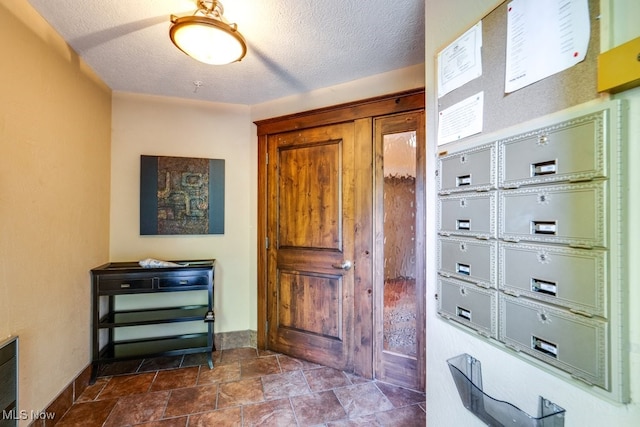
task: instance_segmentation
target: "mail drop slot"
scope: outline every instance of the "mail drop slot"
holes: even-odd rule
[[[592,183],[546,186],[504,191],[500,192],[500,226],[499,237],[505,240],[514,241],[524,240],[566,244],[575,246],[594,247],[598,246],[606,247],[605,228],[606,203],[605,194],[606,182],[596,182]]]
[[[547,175],[553,174],[557,173],[557,160],[551,160],[549,161],[544,161],[540,162],[532,163],[530,173],[531,177]]]
[[[475,285],[463,282],[455,279],[439,277],[438,282],[439,291],[438,304],[438,313],[442,316],[456,322],[461,323],[481,333],[481,334],[495,338],[497,335],[497,325],[496,321],[497,305],[497,291],[495,290],[481,288]]]
[[[605,304],[608,284],[606,262],[606,254],[603,250],[595,249],[588,250],[546,245],[502,243],[499,244],[500,262],[499,288],[515,294],[522,295],[541,300],[579,312],[604,317],[608,317]]]
[[[604,128],[607,111],[602,111],[546,127],[498,142],[502,161],[499,182],[500,187],[519,186],[551,182],[592,179],[606,176],[604,144],[605,140]]]
[[[461,235],[490,238],[495,236],[495,226],[492,218],[495,218],[496,195],[493,191],[488,193],[459,194],[448,196],[441,196],[438,201],[439,207],[439,227],[441,232],[457,235]]]
[[[573,314],[541,303],[536,303],[526,299],[500,295],[500,334],[499,339],[508,345],[576,376],[589,383],[608,389],[609,385],[606,345],[606,322]]]
[[[462,230],[467,231],[471,229],[471,221],[468,219],[457,219],[456,222],[456,230]]]
[[[530,280],[531,282],[531,291],[534,292],[552,296],[557,296],[558,288],[557,283],[552,281],[535,278],[532,277]]]
[[[467,276],[469,276],[471,273],[471,267],[469,264],[457,263],[456,264],[456,269],[457,273]]]
[[[476,283],[484,287],[497,287],[496,276],[496,259],[497,243],[494,241],[485,241],[473,239],[459,238],[446,238],[442,237],[438,239],[438,269],[441,274],[450,275],[457,278]]]
[[[451,192],[483,190],[491,189],[496,187],[496,166],[497,164],[495,143],[439,157],[439,190],[441,194]]]

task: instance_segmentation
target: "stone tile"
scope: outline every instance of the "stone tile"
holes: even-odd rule
[[[389,384],[379,382],[375,382],[377,386],[382,392],[396,408],[425,402],[425,394]]]
[[[383,427],[381,423],[377,420],[374,414],[366,416],[351,419],[346,419],[328,423],[325,425],[328,427]]]
[[[279,353],[274,352],[270,350],[267,350],[257,349],[258,355],[258,357],[275,356],[277,356]]]
[[[161,391],[152,393],[136,394],[130,395],[120,398],[105,422],[104,427],[116,427],[128,425],[132,425],[161,419],[169,396],[169,391]]]
[[[136,359],[134,360],[127,360],[107,363],[99,365],[97,376],[99,377],[121,375],[132,374],[137,372],[143,361],[143,359]]]
[[[182,417],[164,419],[136,425],[136,427],[186,427],[188,419],[187,415]]]
[[[347,412],[349,418],[356,418],[364,415],[368,415],[380,411],[384,411],[393,409],[393,405],[377,387],[374,383],[365,383],[342,388],[336,389],[334,391],[341,404]]]
[[[321,368],[304,371],[305,377],[312,391],[321,391],[351,385],[350,381],[343,372],[332,368],[325,367]]]
[[[262,383],[260,378],[255,378],[244,380],[220,384],[219,387],[218,403],[217,408],[223,408],[260,402],[264,400],[264,395],[262,389]]]
[[[218,427],[237,427],[242,426],[242,407],[234,407],[232,408],[222,409],[189,416],[189,427],[209,427],[213,426]]]
[[[299,359],[290,357],[285,355],[277,355],[282,371],[302,370],[320,368],[323,366],[317,364]]]
[[[264,375],[276,374],[281,372],[280,366],[276,357],[273,356],[267,357],[252,359],[240,360],[241,372],[241,379],[263,376]]]
[[[218,388],[217,384],[185,388],[172,390],[165,412],[165,417],[173,417],[181,415],[185,415],[209,411],[216,409],[216,403]]]
[[[200,369],[198,380],[199,385],[205,384],[229,382],[239,380],[241,371],[240,365],[239,361],[226,364],[221,364],[214,367],[214,369],[210,370],[204,367]]]
[[[222,355],[220,360],[223,364],[228,361],[236,361],[246,359],[256,358],[258,357],[256,348],[250,348],[246,347],[244,348],[235,348],[222,351]]]
[[[310,393],[311,392],[302,372],[298,370],[278,374],[263,376],[262,379],[264,396],[266,400],[285,397],[291,397]]]
[[[151,391],[167,390],[190,387],[196,386],[200,367],[189,367],[187,368],[183,368],[160,371],[157,374],[151,387]]]
[[[144,393],[148,392],[156,374],[154,371],[150,373],[146,373],[129,375],[112,377],[103,389],[98,396],[98,399],[107,399],[124,396],[132,394]]]
[[[374,380],[365,378],[352,373],[345,373],[345,374],[350,380],[352,384],[361,384],[371,382],[375,381]]]
[[[298,420],[301,425],[316,425],[345,418],[347,414],[334,393],[334,391],[325,391],[318,393],[294,397],[291,398],[291,402]]]
[[[426,426],[426,414],[418,404],[395,409],[388,411],[376,413],[375,416],[382,426],[387,427],[422,427]]]
[[[208,367],[208,353],[194,353],[192,354],[185,354],[182,361],[181,367],[198,366],[202,365]],[[212,352],[212,362],[214,363],[214,367],[220,356],[220,355],[214,353],[220,353],[218,352]]]
[[[243,419],[244,425],[249,426],[275,427],[292,426],[297,426],[296,419],[292,408],[289,399],[281,399],[245,406],[243,408]]]
[[[174,369],[180,367],[182,363],[183,356],[181,355],[179,356],[172,356],[149,358],[144,360],[139,369],[138,372],[145,372],[161,370],[168,369]]]
[[[56,425],[62,427],[85,427],[89,425],[102,426],[105,421],[116,404],[119,399],[110,399],[104,400],[78,403],[72,406],[70,410],[64,415]]]
[[[110,377],[102,377],[96,379],[96,382],[92,385],[88,385],[83,392],[77,399],[76,402],[85,402],[95,400],[99,394],[104,388],[110,380]]]

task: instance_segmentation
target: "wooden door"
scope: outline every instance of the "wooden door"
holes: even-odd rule
[[[401,386],[418,390],[425,390],[425,235],[424,154],[425,140],[424,111],[418,111],[374,119],[375,127],[374,230],[375,235],[374,258],[374,331],[374,375],[378,379]]]
[[[267,177],[267,339],[269,349],[346,371],[353,368],[354,276],[354,122],[269,135],[267,141],[268,164]]]

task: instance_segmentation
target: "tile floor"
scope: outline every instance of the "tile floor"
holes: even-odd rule
[[[364,379],[348,373],[275,353],[258,351],[250,347],[214,352],[214,370],[209,369],[202,355],[189,355],[182,357],[149,359],[116,363],[102,367],[95,385],[89,386],[56,425],[60,427],[77,426],[102,426],[106,427],[127,426],[157,427],[234,426],[324,426],[328,427],[349,426],[426,426],[425,394],[375,381]]]

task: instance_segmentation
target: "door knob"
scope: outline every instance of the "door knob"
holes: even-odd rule
[[[332,267],[337,269],[348,270],[352,267],[352,263],[350,260],[346,260],[342,263],[340,263],[332,264]]]

